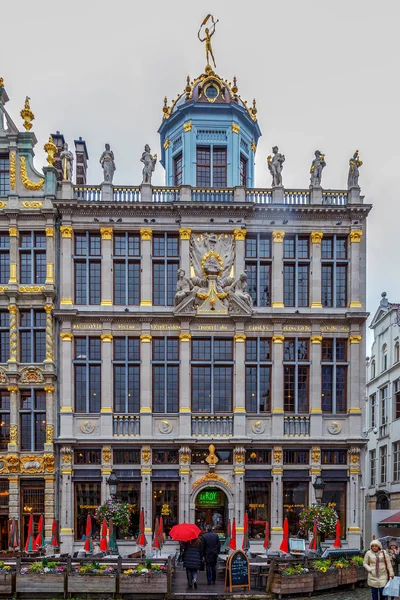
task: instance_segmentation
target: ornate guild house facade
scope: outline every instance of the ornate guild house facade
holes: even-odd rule
[[[350,159],[348,190],[326,191],[321,186],[326,157],[316,150],[310,169],[310,188],[301,191],[284,189],[284,157],[275,146],[267,164],[273,180],[271,189],[255,189],[254,162],[260,131],[256,106],[241,99],[236,81],[222,79],[208,61],[204,73],[188,83],[170,106],[165,98],[159,135],[166,187],[154,187],[150,181],[158,160],[147,145],[142,153],[143,179],[141,186],[114,186],[114,155],[108,144],[101,157],[105,180],[99,185],[86,185],[88,155],[85,142],[79,137],[73,154],[59,131],[45,145],[49,163],[40,174],[33,167],[32,115],[28,98],[22,114],[26,131],[20,133],[4,107],[8,98],[3,84],[0,88],[0,353],[1,446],[0,451],[0,529],[6,531],[8,517],[21,519],[22,536],[28,515],[44,513],[48,538],[54,516],[59,519],[63,551],[70,551],[83,537],[87,515],[109,497],[107,479],[112,472],[118,477],[118,498],[132,505],[131,528],[120,549],[134,546],[140,507],[144,507],[148,540],[156,517],[163,516],[166,533],[179,520],[213,524],[221,533],[235,516],[239,538],[247,510],[252,544],[262,544],[266,520],[270,523],[273,548],[281,542],[283,517],[288,516],[292,534],[298,534],[298,513],[315,500],[313,481],[321,474],[325,484],[324,502],[336,502],[344,538],[352,548],[360,543],[360,462],[363,452],[361,402],[364,396],[364,368],[366,219],[371,207],[365,203],[358,187],[359,153]]]

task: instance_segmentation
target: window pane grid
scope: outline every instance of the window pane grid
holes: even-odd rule
[[[100,412],[101,402],[101,342],[100,338],[87,337],[75,338],[75,357],[74,361],[75,385],[75,411],[85,413],[96,413]]]
[[[347,357],[347,340],[337,339],[328,339],[324,338],[322,342],[322,350],[321,357],[322,361],[321,374],[321,408],[324,413],[337,414],[342,414],[347,412],[347,364],[345,364]]]
[[[20,413],[21,445],[21,450],[34,451],[38,451],[43,450],[46,437],[46,393],[42,390],[35,390],[23,390],[20,397],[21,405]]]
[[[246,409],[247,412],[263,413],[271,411],[271,364],[267,365],[263,364],[263,361],[270,361],[270,340],[258,338],[254,339],[246,339],[245,359],[246,363],[245,370],[245,387]]]
[[[342,308],[347,307],[347,238],[339,236],[331,236],[333,237],[323,238],[321,245],[322,273],[321,286],[322,306]]]
[[[160,306],[173,306],[176,292],[176,287],[177,271],[179,267],[179,240],[177,236],[166,234],[158,234],[153,236],[153,263],[152,267],[153,275],[153,305]],[[176,257],[175,261],[171,257]]]
[[[10,168],[9,163],[9,156],[1,156],[0,159],[0,196],[7,196],[10,191],[10,181],[9,172]]]
[[[305,363],[309,362],[309,341],[297,338],[284,340],[284,410],[289,413],[302,414],[309,412],[309,365]]]
[[[271,239],[269,235],[262,234],[258,234],[246,237],[245,248],[245,266],[247,278],[248,291],[251,296],[255,306],[270,306],[271,272],[271,265],[270,261],[266,262],[265,259],[271,258]]]
[[[20,343],[20,359],[22,363],[36,363],[45,361],[46,351],[46,316],[44,311],[31,310],[21,310],[19,314],[20,323],[19,327]]]
[[[220,364],[233,359],[233,341],[229,340],[217,338],[205,339],[198,338],[192,340],[192,411],[201,413],[226,412],[232,412],[233,388],[233,364]],[[201,362],[207,363],[209,364],[201,364]]]
[[[153,387],[153,412],[160,413],[175,413],[179,411],[179,363],[179,338],[153,338],[152,342],[153,346],[152,352]]]

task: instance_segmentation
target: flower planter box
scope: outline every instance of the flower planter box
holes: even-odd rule
[[[350,568],[346,568],[338,569],[339,575],[339,585],[347,585],[356,583],[358,581],[358,577],[356,567],[348,567]]]
[[[49,573],[41,574],[32,574],[28,573],[23,575],[17,573],[16,578],[16,592],[21,593],[60,594],[64,594],[64,586],[65,574],[60,574]]]
[[[314,589],[314,577],[313,573],[305,573],[307,574],[297,575],[283,576],[275,574],[272,584],[271,591],[279,596],[280,599],[282,595],[289,595],[299,593],[311,593]]]
[[[167,573],[160,573],[155,575],[151,574],[146,574],[137,576],[124,574],[121,574],[119,580],[119,590],[120,594],[136,594],[140,593],[151,594],[167,594]]]
[[[358,566],[354,568],[356,568],[357,576],[357,580],[358,582],[362,582],[367,581],[368,573],[364,567],[362,566]]]
[[[12,589],[12,574],[13,573],[10,572],[6,573],[0,573],[0,594],[6,594],[11,595],[13,590]]]
[[[334,569],[330,569],[325,572],[320,572],[314,573],[314,590],[323,590],[331,588],[337,587],[339,583],[339,575],[338,570]]]
[[[83,593],[81,592],[90,593],[116,593],[116,575],[86,575],[72,574],[68,576],[68,593]]]

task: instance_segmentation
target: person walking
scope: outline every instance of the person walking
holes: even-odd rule
[[[388,551],[389,556],[391,561],[395,577],[399,576],[399,572],[400,556],[398,544],[396,539],[394,538],[392,539],[391,539],[388,545],[389,550]],[[390,599],[395,600],[396,597],[392,596]]]
[[[370,550],[367,551],[364,558],[364,567],[368,572],[368,584],[371,588],[372,596],[372,600],[386,600],[382,592],[389,579],[394,577],[394,573],[391,560],[387,552],[382,549],[382,545],[379,540],[373,539],[370,544]]]
[[[208,586],[216,583],[216,568],[218,556],[220,549],[221,545],[220,540],[218,534],[212,531],[212,526],[207,524],[207,532],[203,535],[202,542],[202,553],[205,561]]]
[[[195,539],[185,543],[183,551],[183,564],[186,570],[189,588],[197,589],[197,578],[198,572],[201,567],[202,555],[201,547],[201,543],[199,539]]]

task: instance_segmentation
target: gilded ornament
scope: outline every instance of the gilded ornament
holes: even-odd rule
[[[185,132],[190,132],[192,128],[192,121],[187,121],[189,122],[184,123],[183,128]]]
[[[30,102],[30,97],[26,96],[24,107],[21,111],[20,114],[23,119],[24,120],[23,125],[26,130],[26,131],[30,131],[32,127],[32,122],[35,118],[33,113],[31,110],[29,100]]]
[[[4,80],[1,76],[0,79],[0,88],[4,88]]]
[[[17,237],[18,235],[18,228],[16,227],[9,227],[9,236],[12,237]]]
[[[53,263],[47,263],[46,268],[46,279],[45,283],[48,284],[53,284],[54,282],[54,267]]]
[[[4,384],[8,383],[8,381],[5,370],[1,368],[0,369],[0,384]]]
[[[311,458],[313,463],[320,463],[321,453],[320,447],[315,446],[311,448]]]
[[[204,255],[201,261],[201,267],[204,277],[208,279],[208,274],[205,270],[205,264],[212,258],[216,259],[219,263],[220,269],[218,273],[219,278],[222,274],[224,265],[221,256],[217,253],[212,250],[211,250],[205,254]]]
[[[50,134],[48,142],[44,145],[44,149],[47,154],[46,158],[49,165],[49,166],[53,166],[55,159],[55,155],[57,152],[57,147],[54,143],[51,135]]]
[[[2,202],[1,200],[0,205],[0,209],[3,209],[7,207],[7,203],[6,202]]]
[[[230,488],[231,488],[231,486],[227,480],[221,477],[214,472],[209,472],[204,476],[197,480],[193,483],[192,488],[193,489],[197,488],[200,485],[204,483],[209,483],[210,481],[215,482],[219,482]]]
[[[189,333],[181,333],[179,336],[181,342],[190,342],[191,338],[191,334]]]
[[[234,448],[234,456],[235,462],[239,464],[243,464],[245,461],[245,456],[246,452],[244,447],[238,447]]]
[[[9,287],[7,286],[0,286],[0,293],[2,293],[9,290]]]
[[[54,227],[50,226],[51,227],[46,227],[45,232],[46,230],[46,237],[53,237],[54,235]]]
[[[256,143],[255,145],[254,139],[251,144],[251,148],[254,153],[256,152],[257,148]]]
[[[61,450],[61,456],[64,463],[67,464],[71,463],[72,459],[72,448],[68,447],[62,447]]]
[[[10,271],[9,284],[16,284],[17,282],[17,264],[15,263],[10,263]]]
[[[361,342],[362,338],[362,336],[360,335],[351,335],[350,334],[349,339],[350,344],[358,344]]]
[[[246,335],[245,334],[241,334],[237,333],[234,336],[234,341],[238,343],[244,343],[246,339]]]
[[[45,290],[45,286],[20,286],[19,288],[19,292],[24,293],[33,293],[42,292]]]
[[[272,235],[273,242],[279,243],[283,243],[285,235],[285,232],[283,231],[274,231],[273,230]]]
[[[180,228],[179,231],[180,239],[183,240],[190,240],[190,238],[192,230],[191,228]]]
[[[272,338],[273,343],[278,344],[282,344],[285,338],[283,335],[274,335]]]
[[[62,341],[72,342],[73,336],[73,334],[71,333],[60,333],[60,337]]]
[[[144,241],[151,241],[152,237],[152,229],[148,228],[141,228],[140,230],[141,240]]]
[[[18,310],[16,305],[14,304],[12,304],[8,306],[8,310],[10,314],[15,315],[16,315]]]
[[[171,113],[171,109],[168,105],[167,97],[164,98],[163,113],[163,117],[164,119],[168,119]]]
[[[17,444],[18,442],[18,426],[14,424],[15,425],[10,425],[9,431],[10,439],[10,443]]]
[[[44,377],[42,372],[38,367],[28,366],[30,367],[25,367],[21,370],[20,377],[20,383],[25,384],[40,384],[44,382]]]
[[[8,454],[6,458],[8,465],[8,469],[10,473],[18,473],[19,471],[20,464],[20,460],[17,454]]]
[[[47,425],[46,428],[46,443],[52,443],[54,438],[54,426],[52,425]]]
[[[186,464],[190,463],[191,457],[191,451],[190,447],[186,446],[179,448],[179,454],[180,462]]]
[[[44,309],[46,313],[47,314],[51,314],[52,310],[53,312],[54,306],[51,304],[46,304],[45,306],[44,304]]]
[[[152,335],[150,334],[141,334],[140,337],[141,342],[146,343],[150,343],[152,339]]]
[[[45,454],[43,458],[44,467],[47,473],[51,473],[55,471],[55,458],[53,454]]]
[[[210,444],[209,449],[209,453],[205,460],[210,465],[216,465],[219,461],[219,460],[215,452],[215,446],[212,444]]]
[[[113,338],[113,335],[111,334],[102,334],[100,337],[102,342],[112,342]]]
[[[148,463],[149,463],[151,456],[151,450],[149,446],[144,446],[142,449],[141,455],[142,457],[142,461],[147,464]]]
[[[238,134],[240,130],[240,125],[237,124],[232,122],[231,126],[232,130],[233,133]]]
[[[19,388],[17,387],[19,386],[13,385],[9,385],[7,389],[10,393],[17,393]]]
[[[44,182],[44,178],[40,179],[38,182],[34,182],[29,179],[27,173],[26,163],[26,159],[24,156],[20,156],[20,177],[23,184],[25,188],[34,191],[38,191],[42,189]],[[42,203],[36,202],[38,203],[32,202],[23,202],[23,208],[42,208]],[[35,204],[40,204],[40,206],[35,206]]]
[[[170,144],[170,140],[167,138],[164,143],[163,146],[165,151],[166,150],[169,148]]]
[[[311,240],[311,243],[321,243],[323,236],[323,232],[319,231],[313,231],[310,236]]]
[[[171,510],[169,505],[168,503],[164,503],[163,505],[162,503],[161,514],[163,516],[168,516],[171,514]]]
[[[101,234],[102,240],[112,240],[113,230],[111,227],[103,227],[105,228],[100,228],[100,232]]]
[[[14,152],[10,152],[10,175],[9,173],[10,181],[10,186],[12,190],[15,190],[16,186],[16,153]]]
[[[31,473],[38,473],[43,472],[44,468],[44,459],[42,456],[31,455],[27,456],[20,456],[21,467],[21,471]],[[54,461],[54,456],[53,459]]]
[[[244,241],[246,236],[247,231],[244,229],[234,229],[233,234],[235,241]]]
[[[275,463],[281,463],[282,461],[283,456],[283,452],[281,447],[275,447],[273,450],[273,455]]]
[[[112,451],[110,446],[104,446],[102,450],[102,453],[103,463],[108,464],[111,462],[112,458]]]
[[[17,318],[18,310],[16,304],[10,304],[8,308],[10,315],[10,359],[8,359],[12,362],[16,362],[17,358],[18,340],[17,322]]]
[[[54,393],[55,389],[54,385],[45,385],[44,387],[44,391],[47,393],[51,394]]]
[[[321,344],[323,339],[322,336],[318,335],[313,335],[315,336],[311,336],[311,344]]]
[[[362,230],[352,230],[350,233],[350,242],[353,243],[360,243],[363,234]]]
[[[72,237],[73,230],[72,226],[61,226],[60,229],[61,234],[62,238],[67,239],[73,238]]]
[[[26,201],[22,203],[22,207],[28,209],[40,209],[43,207],[43,203],[39,201]],[[31,189],[33,188],[28,188]]]

